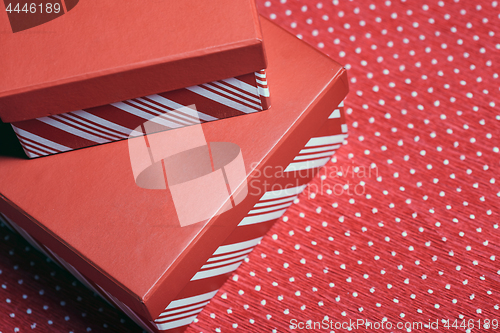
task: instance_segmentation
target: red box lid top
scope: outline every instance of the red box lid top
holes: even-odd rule
[[[173,288],[160,283],[169,270],[176,265],[185,252],[213,221],[180,227],[172,201],[160,191],[142,189],[136,185],[132,173],[127,140],[34,160],[25,160],[12,157],[0,156],[0,194],[15,205],[82,258],[137,297],[145,302],[157,288]],[[241,148],[247,175],[293,132],[298,125],[307,122],[312,129],[319,127],[347,92],[347,83],[342,75],[345,71],[341,66],[270,22],[262,20],[269,60],[268,75],[274,97],[273,106],[270,110],[256,114],[203,124],[203,129],[208,142],[232,142]],[[319,95],[328,97],[325,110],[320,111],[324,117],[318,117],[314,111]],[[207,258],[214,251],[207,250]]]
[[[2,9],[0,13],[0,74],[0,118],[5,122],[13,122],[92,107],[236,76],[257,71],[266,67],[259,20],[253,0],[220,0],[215,2],[199,0],[156,0],[152,1],[134,0],[63,0],[50,1],[53,10],[57,2],[60,14],[40,14],[40,10],[47,10],[47,1],[18,1],[5,1],[6,6],[11,3],[11,13]],[[25,2],[30,10],[30,3],[36,3],[34,14],[21,11]],[[16,3],[20,3],[20,13],[14,11]]]

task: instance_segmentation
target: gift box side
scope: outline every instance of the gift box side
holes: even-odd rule
[[[325,89],[310,106],[301,120],[295,123],[266,157],[257,164],[247,180],[249,191],[247,198],[241,203],[232,209],[217,216],[200,232],[196,238],[178,259],[178,262],[188,262],[190,267],[180,264],[174,265],[150,291],[144,298],[146,304],[153,318],[161,313],[161,302],[165,299],[171,299],[178,288],[166,287],[174,285],[179,286],[196,274],[195,268],[203,266],[207,259],[206,253],[213,253],[216,249],[216,244],[221,244],[229,235],[236,226],[241,217],[246,215],[257,203],[264,190],[262,186],[268,186],[271,180],[271,185],[277,182],[271,176],[269,180],[266,172],[262,171],[271,168],[277,172],[281,171],[285,176],[282,180],[287,182],[292,175],[297,172],[305,173],[309,178],[315,169],[325,164],[329,158],[323,155],[320,159],[313,159],[309,161],[306,153],[308,149],[326,149],[322,147],[304,148],[313,133],[317,132],[323,125],[332,112],[332,105],[336,105],[341,102],[348,92],[346,71],[342,69],[332,79]],[[328,142],[336,142],[326,145],[333,149],[337,149],[339,144],[343,141],[344,133],[336,136],[323,138]],[[342,133],[342,127],[337,119],[338,133]],[[305,149],[304,156],[298,156],[301,148]],[[284,165],[285,161],[293,161],[288,164]],[[314,139],[314,143],[321,139]],[[316,146],[323,146],[319,142]]]
[[[265,192],[253,207],[223,243],[214,251],[212,255],[174,299],[164,306],[164,311],[153,321],[148,320],[129,307],[99,285],[88,278],[46,246],[35,239],[21,227],[4,214],[0,212],[0,220],[20,234],[35,248],[50,258],[57,264],[71,272],[80,282],[99,295],[112,305],[120,309],[139,325],[149,332],[181,332],[185,330],[216,294],[218,290],[239,266],[272,226],[285,212],[321,168],[341,146],[343,141],[347,136],[347,126],[345,122],[343,102],[329,116],[324,124],[316,134],[309,138],[300,150],[295,149],[296,157],[283,164],[271,166],[275,169],[288,173],[286,177],[275,179],[274,188],[277,183],[282,190],[273,190]]]
[[[273,106],[274,112],[268,112],[259,117],[248,116],[248,121],[238,131],[248,133],[256,127],[266,128],[266,124],[278,123],[287,116],[291,108],[297,108],[296,97],[302,93],[307,102],[301,101],[300,109],[295,111],[298,115],[286,129],[275,125],[274,129],[280,128],[280,137],[275,141],[275,133],[261,133],[258,137],[252,136],[240,137],[239,145],[252,147],[269,138],[273,138],[274,146],[269,147],[269,151],[252,163],[247,180],[248,185],[255,181],[265,182],[265,174],[257,175],[256,170],[264,165],[277,165],[296,157],[293,149],[298,149],[301,141],[305,144],[312,134],[320,128],[332,111],[332,105],[338,105],[349,92],[346,70],[337,63],[306,44],[297,44],[296,37],[266,20],[262,20],[264,34],[266,44],[276,46],[268,49],[268,56],[271,64],[267,71],[268,79],[272,82]],[[203,228],[150,289],[143,299],[153,320],[162,312],[164,299],[173,299],[180,291],[184,284],[196,274],[196,269],[204,264],[208,258],[206,253],[213,253],[219,244],[223,242],[237,225],[237,221],[248,213],[259,198],[255,195],[248,195],[246,199],[230,210],[212,218]],[[318,78],[311,74],[321,70],[322,79],[318,85]],[[207,139],[211,137],[211,126],[205,132]],[[244,153],[245,159],[252,159],[251,155]],[[291,63],[299,69],[290,70]],[[222,138],[217,132],[213,138]],[[181,262],[190,262],[189,268]],[[310,63],[311,59],[315,59],[314,64]],[[272,59],[281,59],[273,63]],[[282,145],[289,148],[281,149]],[[230,123],[231,119],[225,121]]]
[[[330,115],[327,121],[316,134],[308,139],[303,148],[296,152],[296,156],[285,164],[271,166],[275,171],[282,170],[288,174],[274,183],[273,187],[279,186],[283,190],[271,190],[264,193],[225,241],[216,249],[210,257],[175,298],[154,321],[158,331],[171,333],[184,331],[216,294],[225,282],[259,243],[263,237],[293,202],[320,170],[322,166],[328,162],[347,136],[347,126],[345,122],[343,102]]]
[[[236,77],[171,91],[92,108],[17,122],[11,124],[28,158],[35,158],[111,142],[127,139],[132,131],[145,122],[155,117],[161,116],[169,121],[168,126],[173,129],[195,124],[189,116],[184,114],[180,109],[195,104],[201,123],[267,110],[271,105],[265,69],[257,72]]]

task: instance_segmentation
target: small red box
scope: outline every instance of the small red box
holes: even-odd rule
[[[205,113],[204,122],[264,110],[269,107],[267,83],[265,76],[266,61],[258,14],[253,0],[223,0],[216,3],[198,0],[174,1],[169,0],[146,2],[142,1],[54,0],[4,0],[7,11],[0,12],[0,44],[4,51],[0,53],[0,119],[12,124],[28,156],[37,157],[123,139],[147,117],[153,117],[161,113],[171,113],[173,127],[188,125],[183,116],[171,111],[183,105],[197,104],[199,111]],[[25,3],[28,9],[34,3],[33,12],[22,12]],[[39,12],[47,9],[50,3],[51,15]],[[53,12],[55,3],[59,11],[57,15]],[[22,9],[15,12],[16,4]]]
[[[244,161],[244,182],[236,184],[231,196],[232,208],[220,211],[204,221],[181,227],[173,192],[170,188],[153,190],[140,187],[134,173],[138,166],[131,161],[130,140],[29,161],[12,157],[0,156],[0,210],[6,218],[37,245],[111,302],[119,307],[150,331],[181,330],[190,323],[271,226],[279,218],[317,172],[342,144],[347,132],[342,108],[336,108],[348,92],[347,73],[343,67],[263,18],[262,23],[269,60],[268,75],[273,82],[273,110],[201,125],[207,142],[235,144],[239,148]],[[157,132],[148,136],[146,148],[154,147],[154,140],[167,132]],[[226,163],[224,167],[229,189],[234,174]],[[154,151],[150,150],[151,165],[155,165]],[[248,191],[245,197],[238,196],[246,185]],[[213,163],[218,164],[213,153]]]

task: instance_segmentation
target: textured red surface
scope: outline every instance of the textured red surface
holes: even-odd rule
[[[495,1],[369,2],[354,1],[330,2],[283,0],[259,1],[261,12],[347,66],[350,74],[351,92],[346,101],[350,134],[348,146],[342,148],[263,241],[199,316],[188,332],[253,332],[288,331],[291,319],[321,321],[326,317],[334,323],[360,319],[379,322],[386,318],[393,326],[394,333],[407,331],[396,327],[397,322],[438,322],[438,330],[413,328],[412,332],[467,331],[459,324],[474,325],[474,331],[487,320],[500,319],[500,266],[496,257],[499,249],[499,209],[500,129],[498,61],[500,52],[499,25],[500,4]],[[44,260],[42,255],[26,249],[19,237],[1,227],[0,260],[0,327],[2,332],[71,332],[141,332],[128,319],[89,292],[66,273]],[[459,327],[447,330],[442,321],[448,319]],[[373,332],[378,330],[361,328],[357,331]]]

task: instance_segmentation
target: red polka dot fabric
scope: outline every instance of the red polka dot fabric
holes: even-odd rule
[[[349,129],[348,140],[262,241],[189,328],[187,332],[286,332],[309,328],[319,332],[373,331],[400,332],[480,332],[500,330],[500,268],[498,254],[500,248],[499,221],[500,121],[499,102],[500,4],[496,1],[352,1],[258,0],[259,12],[347,67],[351,90],[345,102]],[[4,227],[0,231],[3,241],[0,246],[1,292],[0,332],[142,332],[131,321],[75,281],[70,275],[47,261]]]

